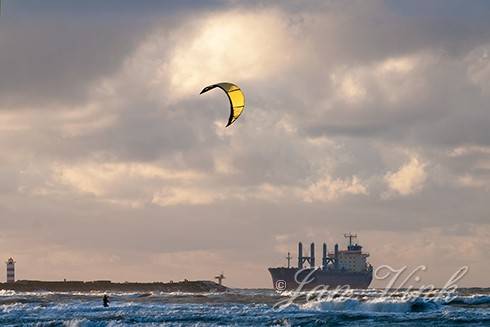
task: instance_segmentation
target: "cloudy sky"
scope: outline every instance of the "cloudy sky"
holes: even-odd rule
[[[461,285],[490,287],[490,18],[490,4],[486,1],[306,1],[200,1],[157,2],[147,1],[3,1],[0,29],[0,257],[17,259],[17,279],[99,279],[152,281],[156,280],[209,279],[224,270],[228,285],[239,287],[271,287],[267,267],[284,265],[287,251],[295,253],[297,240],[344,244],[343,232],[356,232],[375,266],[386,264],[396,267],[426,265],[428,269],[420,275],[423,283],[441,285],[462,265],[470,268]],[[221,81],[237,82],[246,93],[247,109],[234,125],[224,129],[228,116],[227,99],[218,89],[200,96],[202,87]]]

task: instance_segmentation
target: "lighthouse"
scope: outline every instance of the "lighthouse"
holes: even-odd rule
[[[6,263],[7,267],[7,283],[14,283],[15,281],[15,262],[13,258],[11,256],[7,261]]]

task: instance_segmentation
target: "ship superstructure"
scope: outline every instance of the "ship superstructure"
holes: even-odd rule
[[[366,261],[370,254],[362,252],[362,246],[352,241],[358,237],[350,233],[343,236],[349,239],[348,247],[344,250],[340,250],[338,244],[335,244],[334,250],[329,252],[326,243],[323,243],[321,265],[317,267],[315,257],[315,243],[310,243],[310,255],[306,257],[303,253],[303,246],[301,242],[298,243],[298,258],[297,267],[290,267],[291,257],[288,252],[288,267],[269,268],[273,282],[274,288],[279,291],[290,290],[308,290],[317,287],[321,285],[330,289],[342,286],[353,288],[367,288],[372,280],[372,266]]]

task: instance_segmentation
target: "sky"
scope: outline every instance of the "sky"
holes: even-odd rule
[[[441,286],[462,266],[470,267],[460,286],[490,286],[490,19],[490,4],[486,1],[225,1],[64,1],[3,1],[0,23],[0,258],[15,257],[17,279],[67,280],[160,281],[211,278],[224,271],[226,285],[236,287],[272,287],[267,268],[285,265],[288,250],[295,256],[297,241],[316,242],[318,254],[322,242],[346,244],[343,233],[355,232],[375,268],[383,265],[410,270],[425,264],[420,283]],[[229,113],[225,95],[218,90],[199,95],[203,87],[220,81],[236,82],[246,94],[246,111],[231,127],[225,128]]]

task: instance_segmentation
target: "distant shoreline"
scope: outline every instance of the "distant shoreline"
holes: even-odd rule
[[[185,292],[192,293],[215,292],[225,292],[228,288],[211,281],[187,281],[187,280],[176,282],[151,282],[145,283],[133,282],[115,283],[107,280],[95,281],[46,281],[20,280],[13,283],[0,283],[0,290],[10,290],[24,292],[42,291],[63,292],[82,292],[99,291],[103,292],[107,291],[124,292],[150,292],[154,291],[161,292]]]

